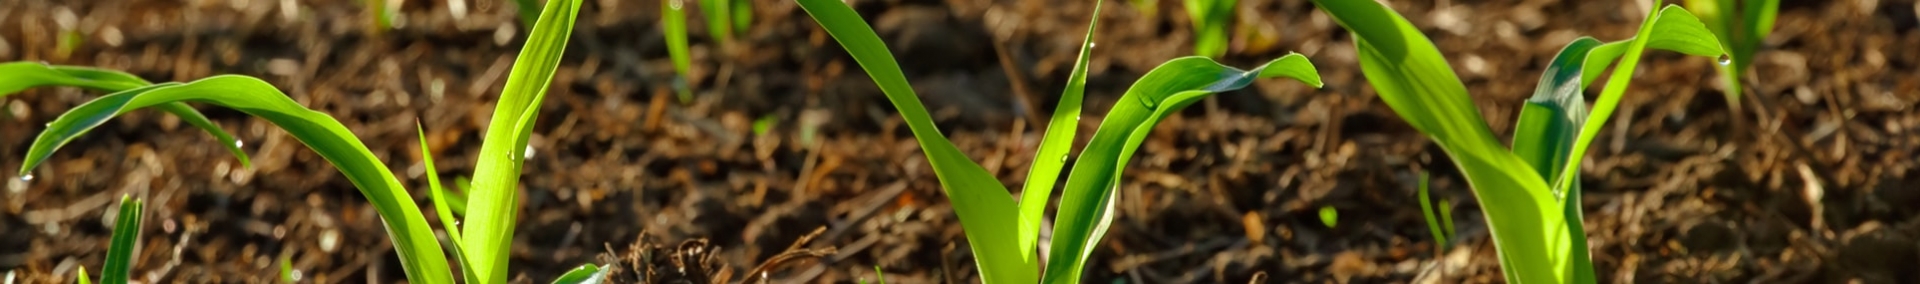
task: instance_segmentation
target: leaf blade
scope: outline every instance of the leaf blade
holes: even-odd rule
[[[166,83],[97,98],[60,115],[35,141],[29,153],[52,152],[47,146],[83,134],[113,116],[137,109],[181,101],[204,102],[234,109],[266,120],[282,128],[340,170],[374,205],[385,224],[410,281],[418,283],[449,283],[451,279],[441,250],[420,212],[399,182],[382,162],[343,125],[328,115],[302,107],[269,84],[256,78],[232,75],[220,75],[184,84]]]
[[[517,190],[526,148],[540,107],[567,45],[580,5],[580,0],[553,0],[547,2],[511,70],[485,134],[474,174],[473,191],[469,192],[468,212],[462,248],[468,255],[469,269],[475,270],[481,283],[502,283],[507,279],[507,257],[518,212]]]
[[[0,74],[8,74],[0,79],[0,98],[31,88],[51,86],[63,86],[78,87],[113,93],[153,85],[147,81],[134,75],[118,71],[86,67],[53,65],[34,62],[10,62],[0,64]],[[201,113],[183,103],[169,103],[158,106],[161,110],[177,116],[187,123],[203,130],[212,135],[237,158],[243,167],[250,167],[250,159],[241,148],[240,141],[211,121]],[[23,166],[19,174],[25,175],[34,166]]]
[[[1047,262],[1044,283],[1077,283],[1088,258],[1095,246],[1103,237],[1113,217],[1114,189],[1118,186],[1126,164],[1158,121],[1214,93],[1240,89],[1250,85],[1253,80],[1265,76],[1287,76],[1320,87],[1317,73],[1303,55],[1289,54],[1252,70],[1242,70],[1222,65],[1206,57],[1192,56],[1171,60],[1151,70],[1131,87],[1107,115],[1071,170],[1062,197],[1053,232],[1055,242],[1051,244],[1051,258]],[[1285,71],[1267,71],[1272,68],[1297,69]]]
[[[109,246],[108,254],[102,273],[101,284],[123,284],[128,283],[133,260],[141,225],[143,202],[128,195],[123,195]]]
[[[880,88],[907,124],[927,158],[961,221],[984,281],[990,283],[1030,283],[1038,279],[1035,263],[1023,260],[1019,245],[1017,208],[1011,195],[993,175],[972,161],[943,136],[933,123],[931,116],[920,102],[885,45],[862,18],[846,4],[837,0],[797,0],[800,6],[845,49]]]
[[[1023,186],[1018,207],[1019,230],[1017,234],[1023,260],[1038,263],[1037,249],[1044,213],[1065,163],[1069,157],[1077,133],[1085,90],[1087,71],[1095,33],[1097,29],[1102,2],[1096,2],[1085,36],[1066,86],[1045,130],[1029,170],[1028,177]]]

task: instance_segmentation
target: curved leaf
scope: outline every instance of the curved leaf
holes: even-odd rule
[[[470,269],[471,265],[462,243],[463,238],[459,228],[459,220],[454,216],[453,209],[454,200],[449,199],[438,177],[439,173],[433,162],[432,152],[427,141],[423,127],[416,121],[416,127],[425,175],[429,185],[430,197],[433,203],[435,211],[452,245],[448,247],[461,268],[462,276],[466,279],[479,279],[474,270]],[[459,201],[463,204],[464,200]]]
[[[1697,17],[1676,5],[1668,5],[1649,16],[1641,32],[1635,38],[1608,43],[1594,49],[1585,59],[1582,83],[1583,88],[1591,85],[1606,68],[1631,49],[1640,49],[1649,48],[1673,51],[1691,55],[1717,57],[1726,54],[1715,36]],[[1644,46],[1640,48],[1631,48],[1636,43]],[[1635,41],[1641,38],[1651,39],[1646,41]],[[1615,78],[1629,78],[1624,76]]]
[[[1433,139],[1463,172],[1485,211],[1507,280],[1516,283],[1539,282],[1569,282],[1570,274],[1560,265],[1566,258],[1548,249],[1559,234],[1565,234],[1565,222],[1559,204],[1544,180],[1495,138],[1459,80],[1432,42],[1396,12],[1375,1],[1337,0],[1313,0],[1316,5],[1353,33],[1365,77],[1387,104],[1407,122]]]
[[[66,86],[79,87],[108,92],[117,92],[152,85],[147,81],[131,74],[112,70],[82,67],[50,65],[34,62],[11,62],[0,64],[0,98],[31,88],[47,86]],[[221,142],[239,161],[243,167],[250,167],[250,160],[241,148],[241,142],[196,110],[182,103],[170,103],[159,106],[161,110],[178,116],[182,121],[208,132]],[[21,168],[20,175],[26,175],[34,164],[29,164]]]
[[[1513,152],[1529,163],[1532,169],[1551,185],[1571,185],[1567,188],[1552,186],[1553,192],[1560,197],[1562,216],[1567,220],[1583,220],[1577,174],[1563,174],[1561,166],[1578,161],[1570,156],[1577,134],[1576,130],[1586,122],[1587,114],[1581,84],[1583,68],[1589,53],[1603,44],[1591,37],[1581,37],[1570,43],[1549,64],[1536,89],[1534,96],[1527,101],[1517,122],[1514,135]],[[1588,253],[1584,228],[1582,222],[1566,222],[1565,230],[1556,239],[1567,240],[1554,243],[1555,254],[1570,256],[1565,263],[1578,283],[1590,283],[1596,281]],[[1569,184],[1555,182],[1563,179],[1572,180]]]
[[[134,251],[137,247],[141,224],[143,204],[141,200],[133,198],[129,195],[123,195],[113,230],[106,260],[102,273],[101,284],[123,284],[128,283],[134,257]]]
[[[1069,156],[1078,129],[1084,94],[1087,69],[1098,20],[1097,16],[1091,19],[1077,58],[1059,102],[1051,117],[1034,157],[1018,203],[1019,246],[1022,259],[1037,264],[1037,248],[1045,210],[1062,169]],[[1096,1],[1092,15],[1099,15],[1102,6],[1100,1]]]
[[[508,253],[511,245],[518,209],[517,194],[522,165],[537,113],[568,42],[581,0],[553,0],[547,2],[513,66],[485,134],[476,166],[467,219],[462,248],[467,254],[469,267],[480,278],[468,280],[482,283],[504,283],[507,279]]]
[[[1105,233],[1112,220],[1115,189],[1119,186],[1126,164],[1158,121],[1211,94],[1244,88],[1255,79],[1276,76],[1296,79],[1316,87],[1322,86],[1317,73],[1305,57],[1298,54],[1290,54],[1250,70],[1243,70],[1221,65],[1208,58],[1195,56],[1178,58],[1162,64],[1141,77],[1120,99],[1104,119],[1071,171],[1056,215],[1050,256],[1044,283],[1077,283],[1087,258]]]
[[[603,267],[592,264],[584,264],[569,271],[551,282],[555,284],[594,284],[603,283],[611,270],[606,269]]]
[[[442,251],[420,212],[399,182],[382,162],[343,125],[328,115],[302,107],[264,81],[247,76],[224,75],[211,77],[185,84],[167,83],[127,91],[95,99],[71,110],[57,118],[35,141],[29,153],[51,152],[52,148],[88,131],[112,117],[132,110],[175,102],[188,101],[208,103],[230,108],[262,118],[279,126],[339,169],[374,205],[387,228],[410,281],[417,283],[450,283],[451,279]]]
[[[971,160],[939,132],[928,112],[919,100],[885,45],[859,15],[844,3],[837,0],[797,0],[800,6],[834,38],[874,80],[908,125],[932,167],[961,222],[985,283],[1033,283],[1038,277],[1036,262],[1022,257],[1017,216],[1017,208],[1011,195],[993,175]]]

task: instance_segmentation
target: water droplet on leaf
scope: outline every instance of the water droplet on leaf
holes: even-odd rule
[[[1146,96],[1142,95],[1144,96],[1139,96],[1139,100],[1145,108],[1149,109],[1153,109],[1157,107],[1158,100],[1151,96]]]
[[[1726,66],[1730,65],[1732,62],[1731,56],[1723,55],[1718,58],[1718,59],[1717,63],[1722,66]]]
[[[1063,155],[1060,157],[1060,161],[1062,162],[1066,162],[1068,160],[1069,156],[1070,155]]]
[[[22,182],[31,181],[35,178],[33,175],[29,174],[30,175],[25,175],[20,177],[19,180],[24,181]]]
[[[244,146],[244,141],[235,139],[237,140],[234,141],[234,147],[237,148],[243,148]]]
[[[529,159],[534,156],[535,152],[534,147],[533,149],[530,145],[525,148],[523,153],[522,158],[529,158]]]

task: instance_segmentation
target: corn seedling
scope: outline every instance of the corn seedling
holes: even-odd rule
[[[1392,110],[1421,132],[1431,137],[1462,171],[1485,212],[1507,281],[1517,283],[1595,283],[1582,225],[1578,166],[1590,143],[1618,105],[1644,49],[1655,48],[1714,58],[1725,55],[1713,34],[1694,16],[1676,5],[1651,11],[1632,39],[1606,43],[1584,36],[1568,44],[1549,64],[1533,97],[1526,102],[1516,126],[1511,150],[1497,140],[1459,80],[1432,42],[1408,21],[1382,3],[1366,0],[1313,0],[1315,4],[1353,34],[1364,76]],[[1590,113],[1586,111],[1582,90],[1618,58],[1618,63]]]
[[[716,42],[725,45],[731,42],[735,33],[743,33],[751,20],[751,5],[745,0],[701,0],[702,11],[707,21],[707,29],[711,38]]]
[[[1090,254],[1105,233],[1115,213],[1115,193],[1129,159],[1158,121],[1211,94],[1244,88],[1257,78],[1288,77],[1316,87],[1321,85],[1318,74],[1302,54],[1290,54],[1248,71],[1227,67],[1204,57],[1182,57],[1166,62],[1139,78],[1108,113],[1068,176],[1053,227],[1051,250],[1042,276],[1037,251],[1042,215],[1075,138],[1086,78],[1086,67],[1097,19],[1091,21],[1066,88],[1044,134],[1018,202],[993,175],[971,160],[940,133],[889,51],[869,25],[845,3],[837,0],[797,0],[800,6],[843,47],[881,89],[914,134],[960,220],[982,279],[987,283],[1077,283]]]
[[[1439,209],[1434,209],[1433,201],[1429,196],[1429,174],[1421,172],[1417,186],[1417,194],[1423,217],[1435,241],[1437,251],[1444,251],[1451,246],[1449,240],[1453,239],[1454,231],[1450,209],[1452,202],[1441,199]]]
[[[663,0],[663,6],[662,27],[670,58],[677,75],[671,84],[681,103],[689,103],[692,99],[692,93],[689,80],[691,63],[689,51],[688,34],[686,22],[685,0]]]
[[[1739,99],[1741,95],[1741,77],[1753,61],[1753,57],[1773,28],[1779,6],[1779,0],[1687,0],[1686,4],[1707,26],[1717,37],[1729,56],[1721,58],[1719,62],[1720,74],[1727,87],[1726,97],[1730,106],[1736,111],[1740,109]]]
[[[506,283],[507,257],[518,207],[515,190],[535,117],[565,47],[581,1],[548,0],[514,64],[487,129],[475,171],[466,225],[457,225],[429,156],[424,161],[436,211],[450,237],[451,249],[443,251],[438,239],[398,178],[346,127],[329,115],[300,106],[272,85],[251,76],[221,75],[184,83],[173,82],[153,84],[124,73],[92,69],[14,63],[0,66],[0,91],[12,92],[35,86],[79,86],[111,92],[64,113],[32,142],[20,172],[23,178],[61,147],[116,116],[142,108],[159,107],[189,120],[205,120],[180,102],[206,103],[234,109],[278,125],[336,167],[372,202],[389,234],[408,280],[414,283],[454,283],[447,254],[451,252],[467,281],[477,283]],[[230,143],[230,150],[242,146],[209,123],[194,123]],[[110,263],[105,270],[109,279],[122,279],[127,266]],[[431,153],[422,138],[422,153]],[[589,263],[584,269],[601,269]]]
[[[1237,0],[1184,0],[1184,4],[1190,17],[1195,42],[1194,51],[1196,55],[1208,57],[1218,57],[1224,55],[1228,49],[1229,33],[1229,28],[1232,24],[1232,19]]]
[[[108,254],[102,272],[102,277],[99,282],[103,284],[124,284],[129,282],[131,268],[143,215],[143,204],[141,200],[135,199],[128,195],[123,195],[110,238]],[[87,284],[92,283],[85,267],[81,265],[77,273],[76,283]]]

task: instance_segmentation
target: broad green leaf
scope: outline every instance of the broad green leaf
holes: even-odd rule
[[[468,280],[483,283],[504,283],[507,278],[508,255],[518,211],[517,193],[524,156],[539,109],[568,42],[581,0],[548,0],[515,62],[487,127],[476,166],[466,222],[469,227],[464,228],[463,250],[468,254],[468,269],[474,270],[478,278]]]
[[[1018,203],[1019,217],[1019,243],[1022,259],[1034,263],[1038,262],[1037,249],[1044,213],[1065,163],[1068,158],[1078,130],[1090,54],[1098,21],[1097,16],[1091,19],[1073,68],[1059,102],[1049,121],[1032,163]],[[1102,2],[1096,2],[1092,15],[1099,15]]]
[[[1434,139],[1464,173],[1485,211],[1507,280],[1515,283],[1538,282],[1570,282],[1571,273],[1558,264],[1566,262],[1567,256],[1548,249],[1556,241],[1563,241],[1565,222],[1559,204],[1541,177],[1496,139],[1466,92],[1465,88],[1433,44],[1404,18],[1378,2],[1359,0],[1314,0],[1316,5],[1353,33],[1365,77],[1387,104],[1407,122]]]
[[[101,283],[106,284],[123,284],[128,283],[133,262],[135,257],[134,252],[137,247],[143,212],[143,204],[141,200],[133,198],[129,195],[123,195],[108,249],[108,255],[103,269]]]
[[[133,110],[176,102],[188,101],[212,104],[234,109],[266,120],[282,128],[339,169],[374,205],[388,230],[410,282],[421,283],[450,283],[451,279],[442,251],[420,211],[406,191],[383,163],[343,125],[329,115],[300,106],[268,83],[252,77],[228,75],[207,78],[185,84],[167,83],[101,97],[77,107],[58,117],[34,142],[28,153],[50,152],[52,144],[63,143],[103,123],[108,119]]]
[[[462,243],[463,238],[460,230],[458,219],[454,216],[452,204],[456,202],[449,198],[438,178],[439,173],[433,162],[432,152],[427,141],[423,127],[416,121],[416,131],[418,136],[423,165],[425,170],[424,174],[429,184],[430,194],[436,213],[452,245],[448,247],[462,269],[462,276],[466,279],[478,279],[471,267],[469,260]],[[464,204],[465,200],[460,198],[458,204]]]
[[[592,264],[585,264],[570,270],[550,283],[557,284],[596,284],[603,283],[606,279],[608,274],[611,270],[605,269],[605,267],[599,266]]]
[[[85,88],[112,93],[152,85],[147,81],[131,74],[111,70],[83,67],[50,65],[34,62],[12,62],[0,64],[0,98],[31,88],[47,86],[68,86]],[[196,110],[182,103],[169,103],[158,106],[161,110],[173,114],[189,124],[206,131],[213,136],[238,159],[243,167],[250,167],[250,160],[242,150],[242,143]],[[19,172],[23,176],[38,163],[27,163]]]
[[[672,83],[681,103],[686,103],[692,100],[692,94],[689,79],[691,66],[687,31],[685,6],[683,2],[688,0],[662,0],[663,10],[662,27],[669,54],[677,75]]]
[[[1576,130],[1584,123],[1587,113],[1581,84],[1583,67],[1587,60],[1589,52],[1602,45],[1599,41],[1589,37],[1581,37],[1566,45],[1548,65],[1538,84],[1532,97],[1528,99],[1515,126],[1513,137],[1513,152],[1525,161],[1545,180],[1557,180],[1562,166],[1571,160],[1568,156],[1573,145],[1572,141],[1578,136]]]
[[[1077,283],[1087,259],[1110,225],[1113,211],[1115,189],[1119,186],[1124,169],[1132,155],[1144,141],[1148,133],[1158,121],[1211,94],[1244,88],[1255,79],[1278,76],[1295,79],[1316,87],[1322,85],[1317,73],[1305,57],[1298,54],[1290,54],[1250,70],[1242,70],[1221,65],[1208,58],[1195,56],[1178,58],[1164,63],[1145,74],[1123,95],[1103,120],[1088,146],[1084,148],[1070,173],[1055,220],[1051,250],[1045,276],[1045,283]]]
[[[1576,130],[1584,124],[1588,115],[1581,86],[1583,67],[1589,52],[1602,45],[1599,41],[1589,37],[1581,37],[1565,46],[1548,66],[1537,87],[1534,95],[1524,106],[1514,133],[1513,152],[1524,160],[1545,180],[1550,181],[1556,194],[1561,197],[1562,214],[1566,220],[1583,220],[1577,174],[1562,174],[1562,165],[1579,162],[1570,156],[1577,134]],[[1554,243],[1560,254],[1569,255],[1568,264],[1577,282],[1588,283],[1596,281],[1591,265],[1582,222],[1566,222],[1565,241]],[[1570,182],[1555,182],[1564,179]]]
[[[1033,283],[1038,277],[1036,263],[1022,257],[1024,249],[1020,246],[1016,206],[1011,195],[993,175],[971,160],[940,133],[928,112],[919,100],[885,45],[862,18],[843,2],[836,0],[797,0],[800,6],[834,38],[870,76],[898,111],[916,138],[960,219],[985,283]]]

